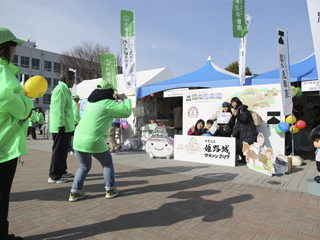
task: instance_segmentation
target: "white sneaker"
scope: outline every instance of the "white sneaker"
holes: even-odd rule
[[[70,178],[75,176],[71,173],[68,172],[64,174],[63,173],[62,178]]]
[[[63,177],[58,180],[53,180],[53,179],[49,177],[48,182],[49,183],[64,183],[68,182],[68,180],[64,178]]]
[[[71,152],[70,150],[69,155],[75,155],[75,154],[72,150]]]

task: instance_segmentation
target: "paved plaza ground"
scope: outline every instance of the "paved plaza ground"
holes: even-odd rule
[[[234,168],[165,159],[150,159],[145,152],[130,150],[113,156],[116,175],[116,184],[120,195],[113,199],[105,199],[104,185],[101,166],[94,159],[92,168],[86,180],[83,190],[86,194],[85,198],[76,202],[68,202],[72,179],[67,184],[47,184],[51,153],[52,140],[42,140],[41,135],[38,141],[27,140],[30,154],[22,157],[23,165],[18,166],[11,193],[9,217],[11,233],[22,236],[25,240],[52,239],[64,239],[68,240],[79,239],[101,240],[112,239],[257,239],[320,239],[320,197],[306,193],[306,178],[312,178],[317,173],[313,153],[300,153],[305,160],[303,165],[295,168],[292,174],[271,177],[248,169],[244,164]],[[75,173],[79,166],[77,157],[68,155],[68,171]],[[276,181],[276,185],[267,183],[271,180]]]

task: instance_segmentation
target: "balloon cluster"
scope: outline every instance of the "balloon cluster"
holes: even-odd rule
[[[121,121],[120,124],[122,127],[122,128],[127,129],[129,125],[127,121]]]
[[[281,134],[284,132],[289,132],[294,134],[298,132],[299,132],[300,129],[304,129],[306,126],[306,122],[302,120],[297,121],[295,116],[293,115],[292,121],[291,118],[291,115],[290,115],[286,118],[286,122],[281,122],[275,126],[276,133]],[[293,122],[294,125],[293,126],[289,126],[291,125],[291,121]]]
[[[149,95],[152,97],[156,97],[156,93],[153,93]],[[148,97],[149,96],[145,96],[140,99],[145,100],[148,98]]]
[[[302,91],[300,87],[297,87],[291,86],[292,92],[292,97],[301,97],[303,95]]]

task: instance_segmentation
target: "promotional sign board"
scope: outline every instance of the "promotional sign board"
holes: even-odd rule
[[[163,92],[163,96],[164,98],[175,97],[179,97],[183,96],[183,92],[189,89],[187,88],[180,88],[178,89],[174,89],[166,90]]]
[[[174,140],[175,141],[174,148],[174,159],[177,160],[196,162],[203,163],[218,165],[226,166],[235,167],[236,160],[235,143],[235,138],[219,137],[190,136],[175,135]]]
[[[277,134],[275,130],[275,125],[267,124],[268,119],[267,112],[280,112],[280,117],[281,121],[286,121],[282,111],[282,96],[280,84],[269,84],[265,85],[249,86],[204,89],[184,91],[183,102],[183,135],[186,136],[189,129],[196,124],[197,120],[203,119],[205,123],[208,119],[216,119],[218,112],[222,112],[222,102],[231,102],[232,97],[238,97],[244,105],[247,105],[249,110],[256,112],[262,118],[263,122],[262,126],[257,127],[258,133],[262,133],[265,138],[265,144],[274,151],[275,155],[284,154],[285,147],[284,134],[285,133]],[[178,144],[175,139],[175,145]]]
[[[318,91],[320,90],[319,81],[320,80],[316,80],[312,81],[307,81],[301,82],[301,88],[302,92],[314,91]]]

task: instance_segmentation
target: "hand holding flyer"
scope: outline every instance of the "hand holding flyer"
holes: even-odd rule
[[[231,116],[231,113],[229,112],[218,112],[217,115],[217,123],[220,124],[228,124],[230,120]]]

